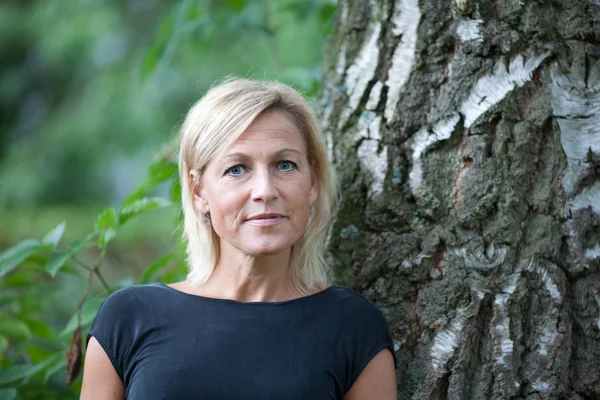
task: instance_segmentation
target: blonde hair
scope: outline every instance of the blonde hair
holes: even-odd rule
[[[230,79],[208,91],[189,111],[180,130],[179,174],[181,183],[184,226],[184,237],[187,241],[187,249],[189,273],[187,278],[195,285],[200,285],[210,277],[219,260],[219,239],[212,226],[204,224],[193,202],[193,191],[198,182],[189,183],[189,172],[195,170],[201,175],[205,167],[215,154],[230,147],[256,118],[266,111],[277,110],[284,112],[295,124],[304,138],[308,157],[318,181],[318,197],[313,206],[313,212],[305,232],[292,247],[291,263],[293,284],[300,292],[309,293],[314,286],[328,281],[325,257],[325,246],[327,230],[332,215],[335,196],[331,165],[327,157],[326,145],[312,109],[301,94],[287,85],[277,82]]]

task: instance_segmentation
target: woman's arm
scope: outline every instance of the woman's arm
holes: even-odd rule
[[[389,349],[384,349],[377,354],[366,366],[344,397],[344,400],[397,400],[397,390],[393,356]]]
[[[85,357],[84,372],[80,400],[125,400],[125,389],[109,358],[97,340],[92,336],[89,341]]]

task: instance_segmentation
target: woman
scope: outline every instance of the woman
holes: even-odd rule
[[[370,301],[347,288],[328,286],[324,258],[324,241],[335,193],[323,138],[308,105],[300,94],[284,84],[236,79],[213,88],[190,110],[181,128],[180,169],[185,234],[190,271],[187,280],[169,285],[159,284],[128,287],[115,292],[103,303],[89,333],[81,398],[86,399],[340,399],[396,399],[393,345],[382,314]]]

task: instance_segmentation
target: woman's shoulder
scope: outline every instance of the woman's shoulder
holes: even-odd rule
[[[326,290],[330,294],[329,301],[336,309],[344,313],[348,313],[353,315],[360,314],[379,314],[380,311],[377,305],[364,295],[346,287],[333,285]]]
[[[118,299],[127,300],[138,298],[145,295],[157,295],[161,293],[160,288],[165,285],[158,283],[153,283],[149,284],[138,284],[130,285],[122,287],[110,294],[108,298],[114,298]]]
[[[122,311],[133,310],[150,303],[155,299],[159,299],[165,296],[165,291],[161,289],[162,285],[155,283],[153,284],[143,284],[126,286],[118,289],[109,295],[104,301],[101,308],[115,308]]]
[[[362,304],[373,305],[373,302],[364,295],[350,288],[343,286],[333,285],[325,289],[333,293],[333,295],[338,301],[352,303]]]

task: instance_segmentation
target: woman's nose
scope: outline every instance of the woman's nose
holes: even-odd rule
[[[252,181],[252,200],[257,201],[265,201],[265,202],[276,199],[279,195],[273,177],[268,170],[259,170],[255,175]]]

